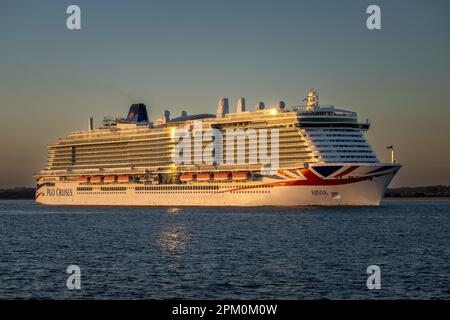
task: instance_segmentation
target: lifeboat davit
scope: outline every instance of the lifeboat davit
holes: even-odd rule
[[[214,180],[218,180],[220,181],[224,180],[228,180],[230,176],[229,173],[214,173]]]
[[[183,181],[191,181],[195,179],[195,174],[181,174],[180,176],[180,180]]]
[[[232,174],[233,181],[234,180],[248,180],[250,178],[250,174],[247,172],[236,172]]]
[[[129,182],[131,178],[129,175],[120,175],[122,176],[118,176],[118,182],[125,183],[125,182]]]
[[[197,180],[200,181],[206,181],[210,180],[211,176],[209,173],[202,173],[197,175]]]

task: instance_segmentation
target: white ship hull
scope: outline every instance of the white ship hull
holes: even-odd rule
[[[162,185],[152,186],[136,183],[99,184],[89,191],[85,191],[86,185],[75,182],[57,182],[52,186],[44,185],[40,186],[36,193],[36,203],[50,205],[129,206],[264,206],[343,205],[379,205],[386,188],[400,167],[399,165],[372,164],[368,165],[353,165],[331,164],[323,167],[340,167],[330,176],[321,176],[315,168],[310,169],[286,170],[282,171],[275,177],[269,177],[257,182],[248,181],[244,183],[231,182],[201,182],[182,185]],[[101,191],[102,186],[108,186],[108,191]]]

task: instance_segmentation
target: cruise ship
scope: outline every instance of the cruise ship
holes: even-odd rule
[[[189,115],[184,111],[178,116],[171,118],[169,111],[165,111],[161,117],[152,121],[148,118],[146,106],[140,103],[131,105],[126,118],[104,118],[102,126],[95,128],[91,117],[87,130],[70,133],[49,146],[46,168],[34,174],[37,182],[36,203],[45,205],[158,206],[265,206],[342,205],[379,205],[385,190],[401,166],[394,159],[389,163],[381,163],[364,136],[370,125],[369,121],[360,122],[355,112],[332,106],[320,106],[318,91],[311,89],[304,100],[306,105],[287,107],[281,100],[276,106],[268,107],[261,101],[251,110],[247,110],[244,97],[237,100],[236,112],[230,112],[227,98],[220,98],[215,114],[201,114]],[[211,154],[214,161],[207,161],[201,157],[211,145],[223,147],[212,150]],[[223,135],[210,140],[201,138],[212,130]],[[234,142],[233,132],[239,132],[236,141],[241,137],[240,144]],[[180,152],[180,144],[183,139],[185,148]]]

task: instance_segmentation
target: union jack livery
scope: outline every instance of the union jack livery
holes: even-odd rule
[[[162,117],[152,121],[148,119],[146,105],[133,103],[126,118],[105,118],[101,127],[94,129],[91,117],[88,131],[74,132],[50,145],[46,168],[35,175],[37,180],[36,203],[50,205],[128,205],[151,206],[256,206],[341,205],[379,205],[386,188],[401,166],[392,159],[392,163],[381,163],[364,137],[364,132],[369,129],[369,121],[358,122],[357,113],[332,106],[320,106],[318,102],[318,92],[311,89],[306,98],[306,106],[286,108],[282,100],[275,106],[266,108],[264,102],[258,102],[255,109],[251,111],[246,110],[244,98],[238,98],[237,113],[229,113],[228,98],[220,99],[216,114],[203,114],[189,115],[184,111],[178,116],[171,119],[169,111],[165,111]],[[204,139],[211,130],[217,133],[213,139]],[[211,161],[204,160],[208,150],[212,156]],[[220,148],[211,149],[211,145],[218,146],[218,141],[223,142]],[[184,131],[184,139],[177,135],[179,131]]]

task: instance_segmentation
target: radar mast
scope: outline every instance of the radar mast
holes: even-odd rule
[[[308,111],[312,111],[319,107],[319,95],[318,90],[315,89],[311,89],[308,93],[306,100],[307,100],[306,109]]]

